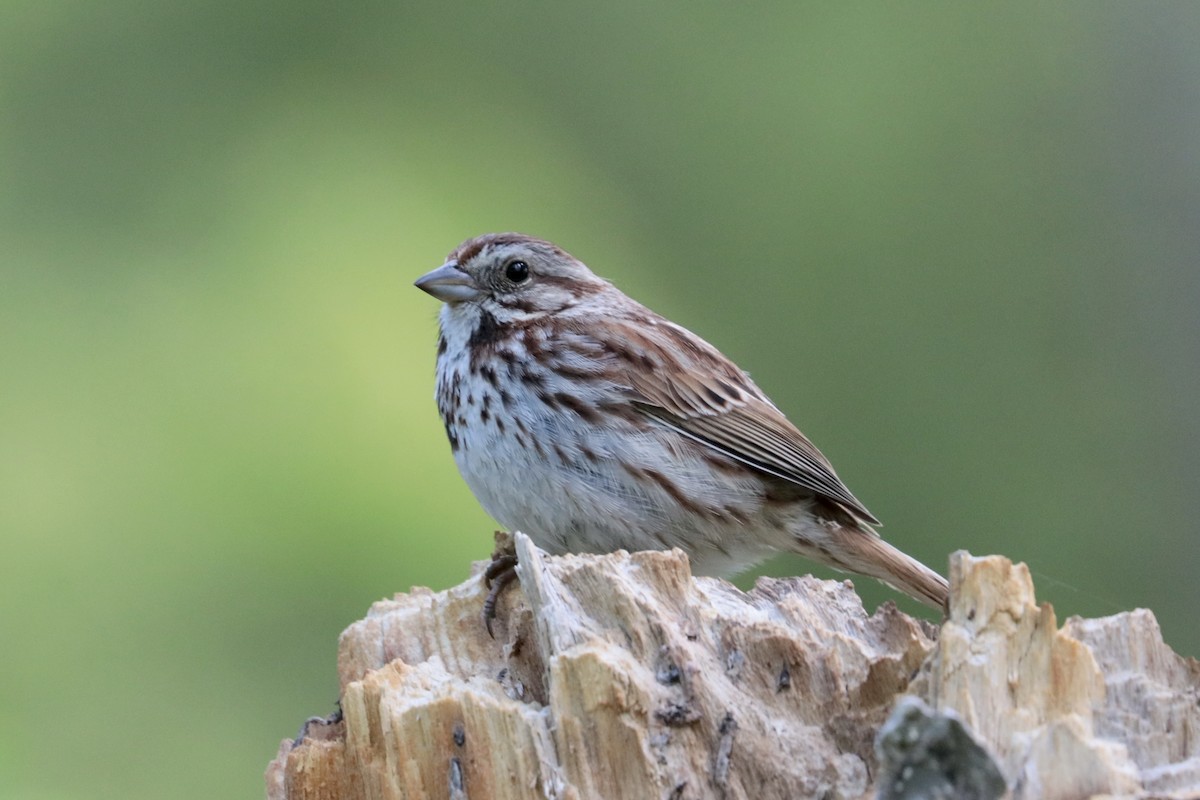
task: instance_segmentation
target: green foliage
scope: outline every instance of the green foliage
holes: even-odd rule
[[[335,702],[334,639],[373,600],[416,584],[447,587],[490,551],[491,524],[456,475],[432,402],[436,304],[409,285],[467,235],[513,228],[555,239],[635,296],[722,346],[814,438],[900,546],[936,566],[955,548],[1027,560],[1062,616],[1153,607],[1177,650],[1200,652],[1193,507],[1197,466],[1195,220],[1200,217],[1194,144],[1200,17],[1193,6],[884,4],[510,4],[118,3],[8,4],[0,28],[0,797],[28,798],[261,796],[260,773],[279,739]],[[769,565],[775,575],[811,569],[789,558]],[[895,597],[860,581],[871,603]]]

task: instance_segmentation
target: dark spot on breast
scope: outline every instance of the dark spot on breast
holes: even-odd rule
[[[656,424],[643,408],[639,407],[636,403],[622,402],[602,402],[597,405],[597,410],[601,415],[622,421],[637,431],[644,431],[650,429],[652,425]]]
[[[447,341],[444,336],[439,336],[438,340],[437,349],[437,353],[439,356],[444,354],[447,350],[448,345]]]
[[[443,416],[452,415],[457,412],[460,406],[461,388],[461,376],[457,371],[439,380],[436,393],[436,399],[439,410]]]
[[[600,416],[594,407],[589,405],[576,396],[565,392],[559,392],[554,395],[555,400],[564,407],[572,411],[586,421],[594,423],[600,420]]]
[[[495,424],[498,430],[502,434],[504,434],[506,430],[506,426],[503,419],[498,416],[495,419]]]
[[[595,451],[586,445],[580,445],[580,451],[587,460],[592,463],[599,463],[599,458]]]
[[[543,373],[533,371],[526,369],[520,373],[519,377],[522,382],[535,387],[543,387],[545,384],[545,377]]]
[[[478,352],[492,347],[506,336],[505,328],[497,322],[496,318],[488,311],[482,310],[476,327],[469,338],[468,347],[472,352],[472,358]]]
[[[487,423],[490,419],[491,415],[490,411],[485,407],[480,411],[480,419],[483,423]]]
[[[544,404],[553,410],[557,410],[559,406],[555,396],[543,391],[538,391],[535,396]]]
[[[538,337],[536,329],[527,326],[522,333],[522,342],[530,357],[536,359],[539,355],[543,353],[542,341]]]
[[[631,475],[636,478],[644,478],[653,482],[681,506],[690,512],[697,515],[710,518],[717,516],[713,510],[696,503],[662,472],[652,468],[641,468],[621,461],[620,466]]]
[[[481,376],[491,385],[496,389],[498,386],[498,379],[495,371],[490,365],[483,365],[479,371]]]
[[[586,380],[596,378],[596,371],[568,366],[564,364],[558,364],[553,367],[554,372],[558,375],[565,378]]]
[[[506,408],[510,408],[513,402],[511,394],[502,388],[498,390],[501,404]]]
[[[644,469],[642,474],[657,484],[679,504],[690,511],[697,514],[706,515],[708,510],[692,501],[681,489],[664,474],[654,469]]]

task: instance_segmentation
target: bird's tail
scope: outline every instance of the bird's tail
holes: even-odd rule
[[[931,607],[942,610],[946,609],[948,597],[948,583],[945,578],[886,542],[875,533],[844,527],[838,534],[837,562],[832,566],[871,577]]]

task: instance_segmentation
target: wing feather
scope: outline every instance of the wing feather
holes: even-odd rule
[[[766,398],[749,377],[715,348],[684,329],[660,319],[652,335],[639,335],[637,345],[650,353],[660,369],[629,368],[623,380],[632,390],[630,399],[636,408],[681,434],[763,472],[791,482],[841,506],[864,521],[877,526],[879,522],[839,479],[827,458]]]

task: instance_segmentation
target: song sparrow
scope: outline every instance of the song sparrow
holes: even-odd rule
[[[936,608],[945,606],[948,585],[941,576],[882,540],[872,528],[879,521],[848,491],[828,461],[736,365],[701,338],[640,305],[554,244],[519,233],[487,234],[461,243],[443,264],[414,283],[441,301],[436,401],[460,472],[484,509],[502,525],[523,531],[549,553],[680,548],[688,554],[696,574],[732,575],[780,551],[795,552],[838,569],[869,576]],[[500,559],[488,576],[502,574],[513,562]],[[485,616],[495,608],[492,594]]]

